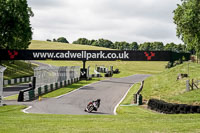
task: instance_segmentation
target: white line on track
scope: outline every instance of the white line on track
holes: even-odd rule
[[[114,110],[114,115],[117,115],[116,111],[118,106],[120,105],[120,104],[126,97],[131,88],[136,84],[134,83],[128,90],[125,94],[124,96],[115,107]]]
[[[19,94],[14,94],[12,95],[10,95],[2,98],[4,98],[11,97]]]
[[[100,81],[96,82],[95,82],[81,87],[72,91],[62,95],[56,97],[54,98],[58,99],[62,97],[70,94],[79,90],[83,88],[91,85],[97,83],[102,82]]]
[[[32,108],[32,106],[30,106],[25,109],[21,111],[23,112],[26,113],[30,113],[26,111]]]

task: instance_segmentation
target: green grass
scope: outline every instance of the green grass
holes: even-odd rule
[[[14,95],[3,98],[3,100],[17,100],[18,98],[18,94],[17,94],[15,95]]]
[[[188,63],[184,63],[168,70],[168,69],[161,73],[157,75],[154,75],[146,80],[145,81],[144,88],[142,92],[143,95],[145,99],[155,98],[165,100],[171,102],[181,103],[190,104],[200,104],[200,89],[188,92],[186,92],[186,80],[191,79],[199,80],[200,78],[200,64],[192,63],[189,64],[189,77],[177,81],[176,79],[179,73],[188,73]]]
[[[101,47],[91,46],[87,45],[71,44],[64,43],[54,42],[40,41],[35,40],[31,41],[31,46],[30,44],[29,49],[42,49],[51,50],[49,49],[54,50],[110,50],[112,49]]]
[[[94,73],[95,65],[103,65],[108,68],[111,66],[114,66],[114,69],[118,68],[120,71],[120,73],[118,74],[116,74],[112,77],[116,77],[116,78],[129,76],[135,74],[156,74],[160,73],[165,70],[165,64],[166,66],[167,62],[158,62],[154,61],[150,62],[146,61],[108,61],[89,61],[85,63],[87,64],[85,65],[90,66],[90,74]],[[83,63],[80,61],[53,61],[50,60],[46,61],[40,61],[40,62],[53,65],[56,66],[81,66],[82,68]]]
[[[193,132],[200,132],[200,126],[199,128],[200,120],[200,114],[184,114],[174,115],[160,114],[147,109],[143,106],[128,106],[130,107],[119,106],[117,110],[118,115],[115,116],[111,115],[55,115],[29,114],[25,114],[19,111],[26,107],[22,106],[6,106],[4,107],[0,107],[0,118],[1,120],[0,125],[5,125],[0,127],[0,132],[34,132],[38,133],[43,132],[58,132],[63,133],[70,132],[100,132],[119,133],[121,132],[126,133],[137,132],[135,133],[164,132],[186,132],[184,133]],[[168,79],[162,81],[163,84],[169,80],[171,87],[169,85],[166,90],[159,92],[167,97],[171,97],[165,93],[174,94],[167,89],[170,88],[176,83],[180,84],[184,79],[177,81],[173,81],[176,80],[177,73],[185,73],[188,64],[183,64],[171,69],[167,70],[160,74],[158,74],[147,79],[144,86],[143,95],[146,98],[151,96],[151,92],[158,88],[155,86],[149,86],[156,83],[159,84],[160,79],[164,77]],[[122,104],[130,104],[132,101],[132,96],[138,89],[140,84],[136,84],[129,92]],[[198,73],[199,65],[195,64],[190,64],[190,78],[197,78],[199,74]],[[182,95],[190,95],[195,94],[195,90],[187,93],[183,93]],[[81,87],[79,86],[75,86],[72,88]],[[177,88],[171,90],[178,90],[180,90]],[[54,96],[59,94],[51,94]]]
[[[191,114],[171,115],[161,114],[153,112],[140,106],[120,107],[117,108],[118,115],[114,116],[115,115],[56,115],[50,114],[52,115],[44,114],[46,115],[38,114],[25,114],[20,111],[26,106],[5,106],[0,108],[0,132],[13,133],[11,132],[19,133],[23,132],[26,133],[31,132],[38,133],[47,132],[52,133],[57,132],[61,133],[82,132],[86,133],[90,132],[109,133],[140,133],[159,132],[163,132],[167,133],[176,132],[186,133],[191,132],[195,133],[196,132],[200,132],[200,114]],[[122,104],[129,103],[131,102],[131,99],[129,98],[135,90],[133,86],[127,97]]]
[[[22,77],[33,76],[33,71],[32,67],[35,66],[30,64],[31,63],[27,63],[23,61],[2,61],[2,65],[8,68],[4,71],[4,78],[5,80],[9,79],[18,78]]]
[[[79,88],[88,84],[89,84],[102,80],[99,78],[95,78],[95,79],[87,81],[85,80],[80,81],[77,83],[75,83],[66,87],[58,89],[42,96],[44,98],[56,97],[67,93]]]

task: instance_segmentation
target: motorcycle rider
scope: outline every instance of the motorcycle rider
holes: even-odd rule
[[[88,104],[85,110],[85,112],[88,112],[88,110],[90,106],[90,105],[94,106],[93,110],[96,111],[98,111],[96,110],[100,107],[100,103],[101,99],[97,99],[96,101],[93,101]]]

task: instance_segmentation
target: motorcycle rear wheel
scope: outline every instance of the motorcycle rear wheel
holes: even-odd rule
[[[92,104],[90,107],[89,105],[88,112],[89,113],[91,113],[92,112],[94,108]]]

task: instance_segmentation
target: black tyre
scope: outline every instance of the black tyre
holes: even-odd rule
[[[93,111],[94,107],[93,105],[90,105],[88,109],[88,113],[91,113]]]

